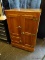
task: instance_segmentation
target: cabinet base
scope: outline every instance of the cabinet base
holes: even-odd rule
[[[32,52],[34,51],[34,48],[32,47],[25,46],[20,44],[14,43],[11,42],[12,46],[13,46],[26,50]]]

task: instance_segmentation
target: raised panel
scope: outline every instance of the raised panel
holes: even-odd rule
[[[26,32],[25,33],[21,35],[21,38],[23,45],[30,47],[34,47],[36,44],[36,39],[37,35]]]
[[[22,28],[19,27],[21,23],[20,23],[19,19],[20,21],[19,16],[14,16],[16,17],[11,16],[13,17],[8,17],[7,20],[8,26],[10,33],[17,34],[18,34],[22,31],[20,29]]]
[[[30,33],[26,33],[28,34],[25,34],[25,45],[29,46],[34,47],[36,43],[36,36],[38,35],[34,35]]]
[[[38,21],[30,20],[29,21],[29,28],[28,32],[33,34],[37,34],[38,25]]]
[[[38,18],[36,17],[27,16],[26,18],[25,16],[25,31],[30,33],[35,34],[37,33],[38,25]]]

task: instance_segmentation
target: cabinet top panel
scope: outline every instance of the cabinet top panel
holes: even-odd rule
[[[41,12],[41,9],[10,9],[8,10],[4,10],[7,11],[16,11],[27,12]]]

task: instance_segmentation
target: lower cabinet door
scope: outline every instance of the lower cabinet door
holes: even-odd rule
[[[21,35],[21,39],[24,46],[30,47],[34,47],[36,43],[36,35],[26,32],[25,33]]]
[[[29,34],[31,35],[28,34],[26,35],[25,36],[25,45],[27,46],[34,47],[36,44],[36,35],[33,35]]]

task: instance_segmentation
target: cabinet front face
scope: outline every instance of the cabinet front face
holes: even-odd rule
[[[12,9],[12,12],[10,11],[6,13],[7,15],[7,21],[10,35],[11,41],[12,46],[15,46],[29,51],[33,51],[34,49],[34,47],[36,43],[37,32],[38,28],[39,18],[40,13],[36,14],[38,13],[34,12],[36,13],[32,12],[27,12],[23,11],[25,12],[19,11],[21,12],[17,11],[13,11]],[[9,14],[9,15],[8,16],[8,14]]]

